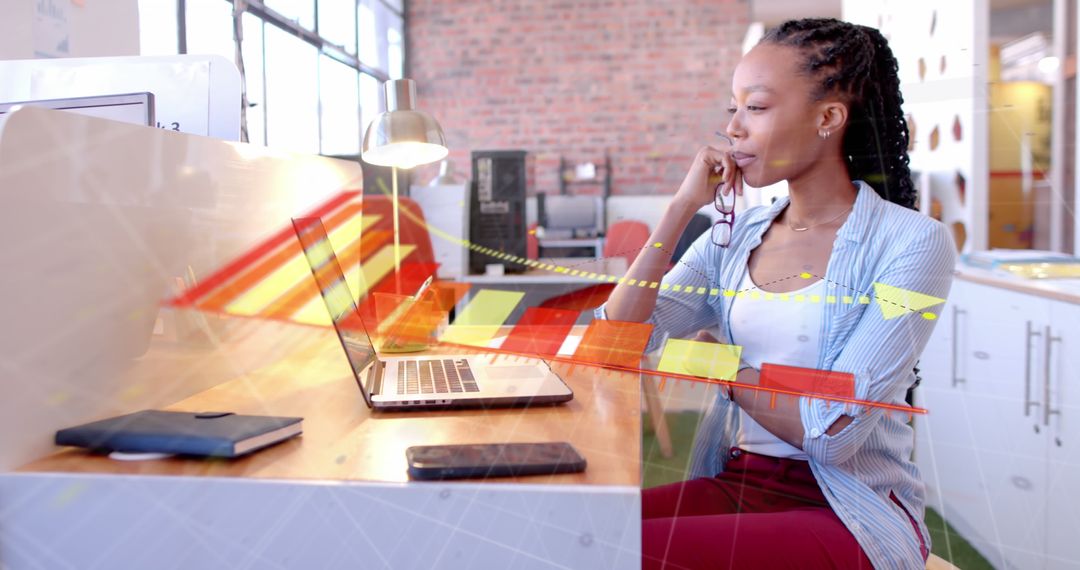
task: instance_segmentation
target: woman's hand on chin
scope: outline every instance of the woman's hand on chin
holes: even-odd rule
[[[724,143],[718,146],[705,146],[698,151],[688,172],[675,196],[675,200],[683,202],[697,209],[712,202],[718,185],[724,194],[734,191],[741,196],[743,191],[743,181],[741,172],[730,154],[730,147]]]

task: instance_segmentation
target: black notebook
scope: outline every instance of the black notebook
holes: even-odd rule
[[[236,457],[290,438],[302,432],[302,418],[241,415],[223,412],[192,413],[147,410],[60,430],[55,435],[55,444],[82,447],[100,451],[152,452],[221,457]]]

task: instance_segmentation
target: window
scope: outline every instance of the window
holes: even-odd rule
[[[265,132],[266,118],[266,98],[264,68],[264,54],[265,50],[264,37],[265,24],[263,20],[250,13],[245,13],[242,18],[243,32],[243,38],[242,47],[246,93],[248,104],[246,111],[246,118],[248,141],[257,144],[266,144]]]
[[[243,79],[248,105],[246,109],[247,141],[300,152],[333,155],[358,155],[361,147],[364,127],[385,108],[381,85],[388,79],[403,78],[405,57],[403,0],[265,0],[246,4],[246,11],[241,15]],[[231,0],[139,0],[141,53],[145,55],[164,55],[180,53],[216,54],[238,63],[234,37],[233,4]]]
[[[323,154],[336,155],[359,155],[362,138],[360,116],[360,102],[358,88],[359,73],[354,69],[327,56],[321,56],[319,68],[320,80],[319,88],[321,104],[321,150]]]
[[[294,151],[317,154],[319,150],[319,90],[318,48],[274,26],[268,26],[266,30],[265,55],[266,70],[267,116],[266,133],[267,145]]]
[[[222,0],[185,0],[186,8],[185,18],[186,24],[186,53],[204,55],[219,55],[230,61],[235,60],[235,45],[233,37],[232,3]]]
[[[327,42],[340,47],[347,53],[355,55],[357,51],[357,0],[321,0],[319,4],[319,33]]]
[[[264,3],[266,7],[279,13],[280,15],[304,28],[315,31],[314,20],[316,8],[315,0],[265,0]]]
[[[138,0],[138,6],[140,25],[140,55],[172,55],[177,53],[178,43],[177,9],[176,0]]]

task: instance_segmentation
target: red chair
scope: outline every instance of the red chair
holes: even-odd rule
[[[604,258],[617,257],[622,257],[626,259],[628,265],[633,262],[639,252],[648,242],[650,235],[649,227],[643,222],[629,220],[617,221],[609,227],[603,250]]]
[[[534,222],[528,226],[526,238],[526,248],[527,252],[526,257],[534,260],[539,258],[539,241],[536,235],[536,231],[538,227],[538,224]]]
[[[625,257],[628,265],[633,262],[640,250],[647,245],[650,233],[647,225],[641,222],[628,220],[616,222],[609,227],[603,250],[604,257]],[[539,306],[543,308],[561,309],[582,312],[592,310],[606,302],[615,285],[609,283],[590,286],[545,300]]]

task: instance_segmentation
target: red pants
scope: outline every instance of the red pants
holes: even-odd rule
[[[775,458],[734,449],[724,472],[714,478],[703,478],[644,490],[642,498],[643,568],[770,568],[855,568],[871,570],[872,565],[851,533],[828,505],[806,461]]]

